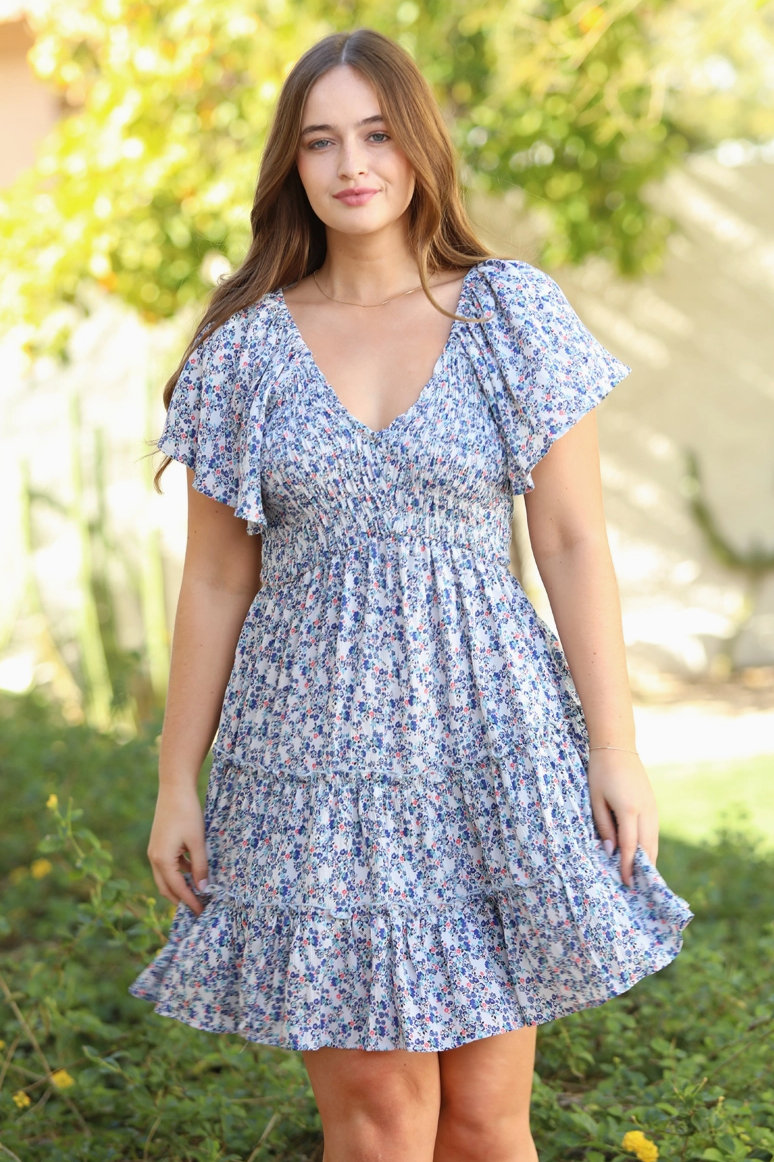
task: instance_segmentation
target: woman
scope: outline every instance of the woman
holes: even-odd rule
[[[536,1159],[528,1117],[536,1025],[618,994],[674,958],[690,913],[656,873],[657,821],[653,797],[636,749],[615,582],[605,535],[593,407],[628,371],[586,331],[553,281],[527,264],[490,259],[473,235],[458,198],[452,147],[429,88],[403,50],[375,32],[360,31],[320,41],[290,71],[267,144],[252,214],[254,243],[242,267],[216,290],[198,335],[168,387],[168,421],[159,447],[189,468],[189,535],[160,760],[160,792],[148,853],[160,892],[179,905],[169,943],[132,988],[164,1013],[201,1028],[302,1050],[322,1118],[327,1162],[377,1158],[397,1162]],[[564,654],[507,570],[512,493],[526,493],[531,540],[564,646]],[[206,839],[195,783],[219,722],[206,808]]]

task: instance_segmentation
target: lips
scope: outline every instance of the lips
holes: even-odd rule
[[[379,192],[378,190],[364,187],[353,187],[341,191],[334,195],[336,199],[350,206],[358,206],[367,204],[375,194]]]

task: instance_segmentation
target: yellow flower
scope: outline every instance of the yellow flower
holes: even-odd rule
[[[5,1048],[6,1044],[5,1040],[0,1039],[0,1051],[1,1051]]]
[[[75,1081],[69,1073],[65,1069],[60,1069],[53,1072],[50,1079],[53,1084],[59,1089],[65,1089],[74,1085]]]
[[[28,874],[28,869],[23,865],[12,870],[9,874],[9,879],[12,885],[16,885],[25,879]]]
[[[33,878],[39,880],[47,876],[53,869],[53,865],[45,858],[34,860],[30,867],[30,871]]]
[[[48,798],[45,806],[49,809],[54,810],[58,807],[58,797],[54,792]]]
[[[21,1110],[25,1109],[31,1105],[31,1099],[22,1089],[13,1094],[13,1100],[17,1107]]]
[[[657,1162],[659,1155],[658,1147],[643,1134],[640,1130],[627,1132],[622,1141],[622,1145],[624,1149],[636,1155],[640,1162]]]

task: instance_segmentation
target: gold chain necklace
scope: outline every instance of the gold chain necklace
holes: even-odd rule
[[[376,304],[369,304],[355,303],[345,300],[339,300],[328,294],[323,289],[320,285],[317,279],[317,271],[313,271],[312,276],[315,284],[322,294],[331,301],[345,305],[350,305],[367,308],[376,308],[386,305],[399,298],[404,297],[421,289],[421,285],[401,293]]]

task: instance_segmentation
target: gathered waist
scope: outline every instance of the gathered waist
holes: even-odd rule
[[[448,552],[458,556],[460,552],[508,567],[510,524],[498,514],[490,513],[491,519],[476,524],[462,520],[457,522],[402,518],[391,523],[366,529],[360,528],[330,527],[316,520],[267,530],[263,533],[262,584],[272,586],[290,582],[298,576],[321,567],[335,568],[337,560],[354,566],[360,561],[389,564],[390,559],[416,557]]]

